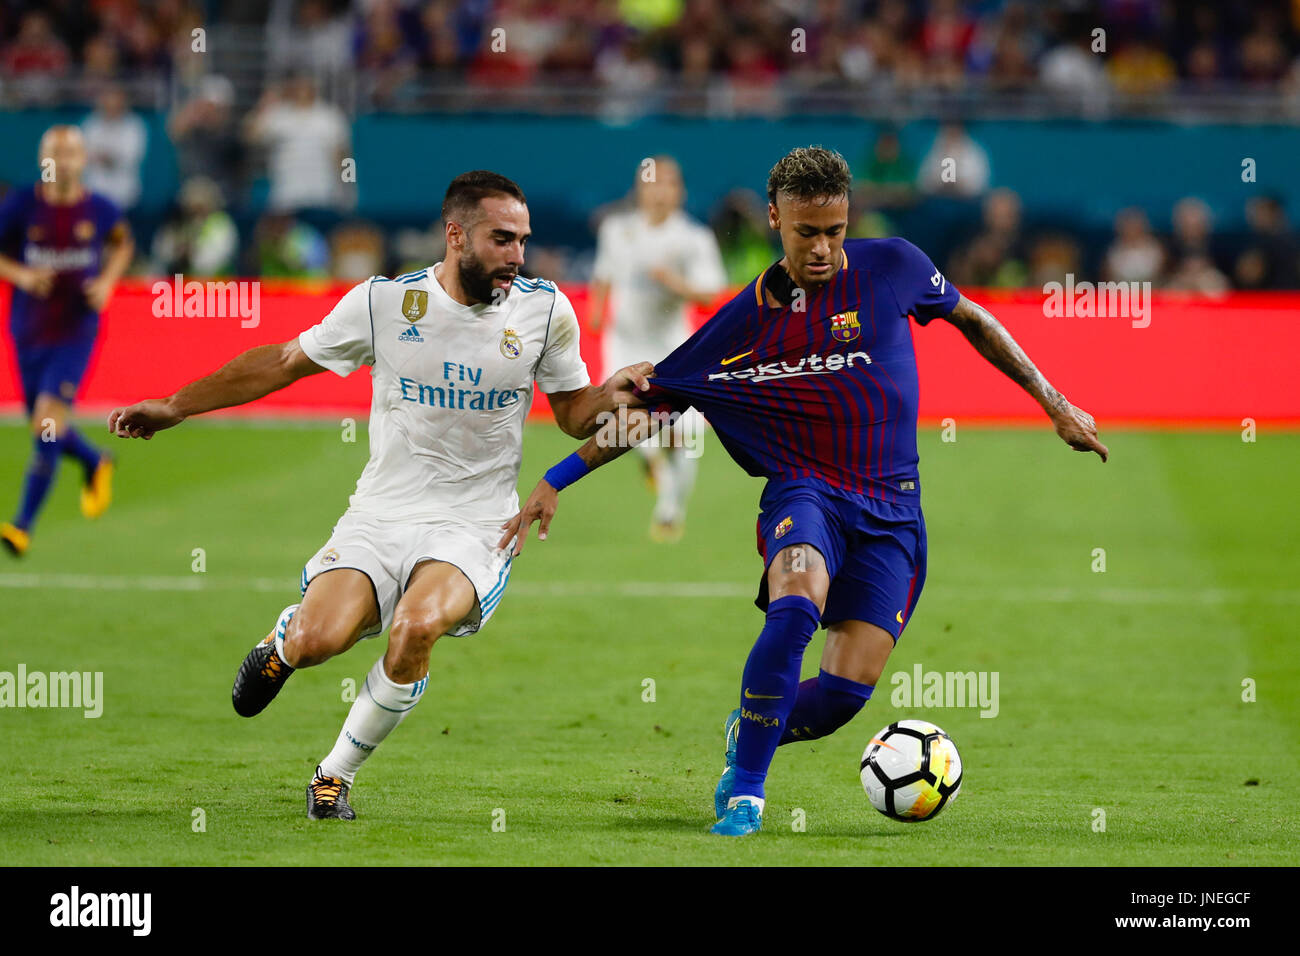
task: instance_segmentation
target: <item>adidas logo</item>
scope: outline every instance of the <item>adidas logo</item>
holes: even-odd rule
[[[398,341],[412,343],[422,343],[424,340],[415,326],[410,326],[401,333],[398,337]]]

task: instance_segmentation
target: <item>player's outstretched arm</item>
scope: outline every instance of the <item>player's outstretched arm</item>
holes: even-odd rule
[[[1076,451],[1097,453],[1104,463],[1108,457],[1108,448],[1099,441],[1095,422],[1091,415],[1073,405],[1049,383],[1010,334],[992,314],[979,305],[962,296],[947,318],[988,361],[1027,391],[1041,406],[1054,424],[1057,434]]]
[[[558,425],[564,432],[572,437],[582,439],[592,436],[604,420],[621,408],[638,406],[644,403],[638,394],[649,388],[648,376],[652,375],[655,367],[647,361],[617,370],[601,386],[589,386],[576,390],[550,393],[548,397]]]
[[[654,436],[662,421],[646,409],[622,407],[604,421],[600,429],[573,454],[551,468],[537,485],[519,512],[502,525],[503,533],[497,547],[503,549],[510,546],[511,538],[515,539],[513,555],[519,555],[533,523],[539,521],[538,540],[545,540],[558,505],[558,494],[563,488],[597,468],[623,455],[642,439]],[[624,440],[629,435],[636,435],[637,441]]]
[[[304,354],[296,338],[287,342],[260,346],[242,353],[217,371],[185,386],[167,398],[143,401],[124,408],[114,408],[108,418],[108,430],[119,437],[149,439],[157,432],[174,426],[191,416],[222,408],[248,403],[286,386],[303,377],[326,370]]]

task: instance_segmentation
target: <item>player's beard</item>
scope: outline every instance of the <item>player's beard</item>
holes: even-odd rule
[[[508,289],[499,289],[492,284],[494,279],[507,277],[515,275],[514,270],[506,268],[494,271],[489,271],[471,248],[466,248],[459,259],[458,268],[458,276],[462,289],[474,300],[484,303],[492,303],[508,294]]]

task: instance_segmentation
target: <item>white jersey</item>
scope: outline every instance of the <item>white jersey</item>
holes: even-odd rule
[[[350,513],[386,519],[424,521],[449,518],[477,524],[502,521],[517,512],[523,424],[532,402],[534,381],[545,393],[574,390],[591,383],[579,351],[577,318],[567,297],[548,281],[517,278],[501,304],[462,305],[451,298],[436,279],[432,268],[391,279],[372,277],[349,291],[322,322],[300,334],[298,342],[309,359],[343,377],[364,365],[371,365],[370,457],[350,500]]]
[[[593,278],[610,284],[612,327],[607,335],[607,372],[637,361],[659,361],[689,336],[685,301],[653,278],[652,271],[663,267],[681,276],[691,286],[709,293],[720,291],[727,280],[714,234],[678,210],[654,226],[639,209],[607,216],[599,228]]]

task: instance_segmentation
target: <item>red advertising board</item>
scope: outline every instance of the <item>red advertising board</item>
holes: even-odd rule
[[[1142,423],[1169,426],[1210,424],[1238,426],[1245,417],[1260,423],[1300,425],[1300,392],[1291,376],[1300,351],[1300,293],[1236,293],[1217,299],[1169,293],[1153,294],[1147,318],[1050,317],[1042,292],[967,292],[986,306],[1004,323],[1054,385],[1104,423]],[[158,316],[153,282],[133,279],[120,285],[102,320],[101,340],[78,400],[83,409],[96,411],[142,398],[162,396],[255,345],[288,340],[323,317],[347,288],[334,283],[262,282],[257,320]],[[923,421],[1040,422],[1038,407],[1015,385],[986,363],[953,327],[938,321],[913,330],[920,372]],[[303,380],[233,414],[292,415],[365,414],[370,404],[370,379],[363,371],[343,380],[328,373]],[[11,340],[0,339],[0,407],[17,412],[21,399]],[[599,336],[584,330],[581,348],[594,378],[602,377]],[[587,295],[584,286],[565,286],[581,319],[587,316]],[[0,314],[7,314],[8,288],[0,289]],[[545,414],[545,400],[540,395],[533,414]]]

